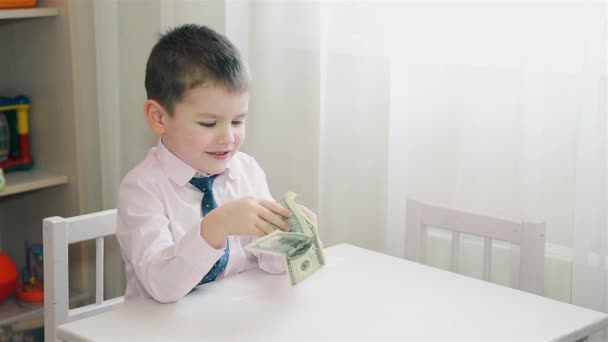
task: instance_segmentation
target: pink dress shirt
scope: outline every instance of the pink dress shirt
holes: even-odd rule
[[[199,230],[201,220],[201,207],[202,193],[188,182],[198,172],[173,154],[160,142],[150,150],[144,159],[125,176],[119,189],[117,235],[125,265],[127,285],[125,296],[125,302],[152,297],[162,303],[177,301],[195,287],[223,254],[224,250],[211,247],[200,235]],[[273,200],[268,188],[265,174],[254,159],[245,153],[237,152],[228,163],[228,167],[225,172],[217,176],[213,184],[213,193],[218,206],[231,200],[249,196]],[[256,236],[229,236],[230,256],[226,269],[217,279],[242,272],[255,266],[269,273],[277,274],[285,271],[284,257],[253,253],[242,248],[253,240]]]

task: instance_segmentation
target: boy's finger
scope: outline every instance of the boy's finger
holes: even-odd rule
[[[259,238],[260,237],[262,237],[266,235],[266,234],[263,230],[259,229],[256,225],[255,227],[255,231],[252,233]]]
[[[286,208],[283,207],[277,203],[272,201],[264,200],[260,200],[260,204],[267,209],[284,217],[291,217],[292,214],[291,211]]]
[[[284,231],[289,231],[291,226],[278,215],[267,209],[263,207],[262,207],[259,213],[259,215],[262,219],[271,224],[283,230]]]
[[[271,224],[261,219],[257,222],[256,222],[255,226],[264,233],[264,235],[272,233],[276,228]]]

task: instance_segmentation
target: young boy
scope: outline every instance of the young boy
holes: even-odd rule
[[[165,33],[152,49],[147,64],[145,82],[148,99],[143,106],[148,125],[161,138],[144,159],[126,175],[121,184],[119,194],[117,235],[125,263],[127,280],[126,301],[151,297],[162,303],[177,301],[197,285],[257,267],[269,273],[285,272],[284,258],[246,251],[243,247],[256,238],[270,233],[276,229],[289,230],[289,225],[283,220],[291,213],[275,202],[270,194],[264,172],[253,158],[238,151],[244,139],[248,107],[249,75],[237,49],[223,36],[204,26],[184,25]],[[316,216],[304,207],[305,214],[316,222]]]

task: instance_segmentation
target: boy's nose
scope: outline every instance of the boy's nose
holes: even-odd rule
[[[227,130],[225,130],[219,137],[218,142],[221,144],[225,145],[232,144],[235,140],[234,135],[231,129]]]

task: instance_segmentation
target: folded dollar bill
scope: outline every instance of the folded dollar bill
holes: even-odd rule
[[[286,257],[287,269],[292,285],[296,285],[325,264],[325,260],[322,247],[317,232],[317,227],[304,215],[295,201],[296,194],[288,191],[278,203],[292,212],[292,216],[286,220],[289,224],[291,229],[288,233],[278,229],[271,233],[254,241],[245,247],[247,250],[277,255],[283,255]]]

